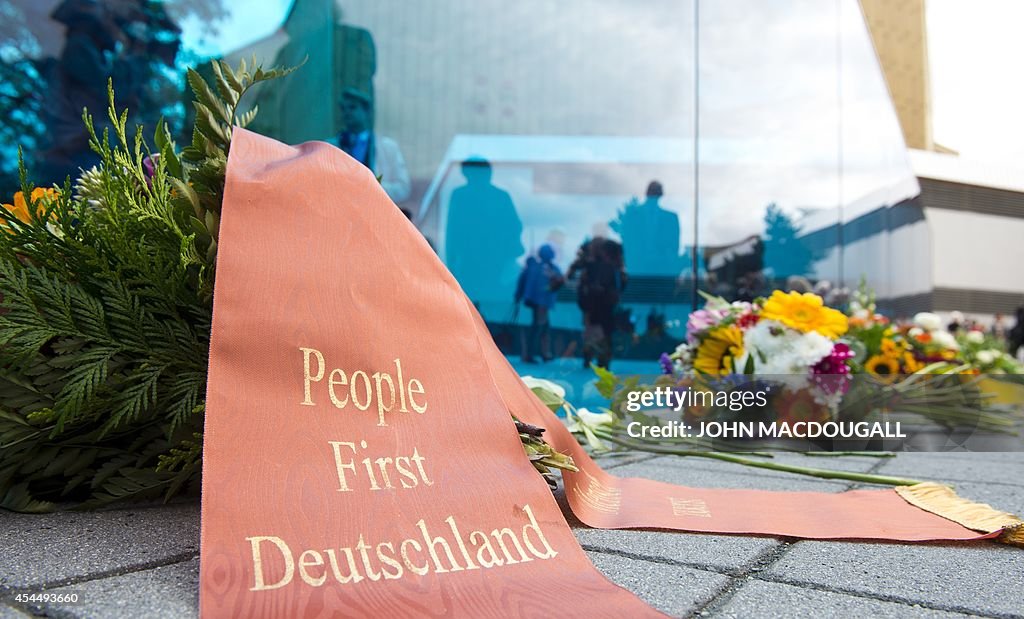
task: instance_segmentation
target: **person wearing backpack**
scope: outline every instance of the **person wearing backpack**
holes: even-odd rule
[[[523,303],[531,309],[532,317],[527,339],[524,344],[522,359],[524,363],[536,363],[535,351],[539,354],[544,361],[550,361],[553,357],[550,350],[550,322],[549,315],[556,303],[556,292],[565,281],[560,269],[554,263],[555,252],[551,245],[545,243],[539,249],[536,257],[532,256],[528,257],[525,265],[518,278],[515,294],[515,304]]]
[[[627,279],[624,267],[622,245],[610,239],[595,237],[582,245],[569,272],[569,278],[579,275],[578,294],[578,304],[584,317],[583,350],[583,368],[589,368],[593,359],[603,368],[608,369],[612,358],[612,337],[615,327],[614,310],[618,304]]]

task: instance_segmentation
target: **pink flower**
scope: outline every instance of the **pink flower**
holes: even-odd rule
[[[696,343],[700,334],[718,324],[724,317],[728,315],[728,310],[715,310],[701,309],[693,312],[689,315],[686,328],[687,336],[687,342],[691,344]]]
[[[825,357],[812,367],[812,374],[816,383],[828,393],[835,393],[840,392],[845,394],[849,389],[851,380],[850,375],[851,373],[847,361],[853,358],[854,354],[846,343],[837,342],[829,355]]]

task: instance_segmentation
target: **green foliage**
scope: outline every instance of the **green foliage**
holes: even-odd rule
[[[764,221],[765,225],[763,260],[764,268],[771,270],[775,278],[782,279],[792,276],[805,276],[811,274],[814,261],[820,257],[800,238],[801,228],[781,208],[771,203],[766,209]]]
[[[190,70],[189,82],[196,95],[197,120],[192,143],[178,155],[165,124],[157,123],[151,152],[139,126],[130,137],[126,112],[117,113],[110,88],[110,129],[97,136],[91,116],[83,115],[94,148],[103,164],[81,175],[73,194],[70,184],[30,204],[30,222],[0,208],[0,376],[0,507],[22,511],[46,511],[68,503],[90,508],[115,501],[171,496],[195,482],[200,471],[204,399],[212,313],[212,291],[218,224],[232,126],[245,126],[256,113],[238,114],[239,101],[251,85],[287,73],[240,66],[236,72],[223,63],[216,65],[216,91]],[[22,170],[23,195],[33,193]]]
[[[596,365],[591,366],[597,377],[596,383],[596,388],[600,395],[607,399],[612,399],[621,384],[621,380],[618,376],[606,369]]]
[[[245,92],[255,84],[287,75],[298,68],[265,70],[258,66],[254,57],[248,66],[243,58],[236,72],[224,61],[212,62],[215,86],[211,87],[194,69],[188,69],[187,80],[194,93],[195,122],[191,144],[183,149],[179,158],[176,154],[168,132],[158,130],[156,142],[160,150],[161,158],[171,172],[171,182],[175,190],[173,202],[180,211],[190,214],[188,224],[193,231],[192,242],[197,260],[205,266],[200,288],[205,295],[212,295],[212,269],[215,262],[221,207],[232,128],[236,126],[244,128],[252,122],[258,112],[257,106],[241,114],[239,105]],[[188,170],[188,178],[181,174],[180,170]]]

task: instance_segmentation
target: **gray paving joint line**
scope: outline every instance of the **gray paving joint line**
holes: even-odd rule
[[[725,569],[698,563],[676,561],[668,558],[633,553],[586,544],[580,544],[585,551],[610,555],[657,564],[682,567],[725,576],[730,580],[707,600],[691,612],[690,616],[712,615],[726,606],[747,580],[753,579],[768,583],[781,584],[811,590],[929,610],[958,613],[995,619],[1021,619],[1022,615],[1009,613],[984,614],[973,608],[935,604],[898,596],[878,595],[856,590],[825,586],[816,583],[776,577],[764,573],[800,541],[791,539],[782,539],[779,543],[763,552],[751,563],[744,567],[732,569]]]
[[[594,545],[581,543],[579,547],[588,552],[614,556],[650,563],[676,567],[681,567],[719,574],[730,577],[742,575],[744,568],[722,568],[700,563],[680,561],[669,558],[636,553]]]
[[[636,459],[619,462],[609,463],[606,465],[602,465],[601,468],[605,471],[628,465],[631,465],[649,461],[664,456],[661,454],[649,454]]]
[[[13,598],[20,593],[33,592],[38,593],[117,576],[122,576],[177,564],[192,560],[199,556],[199,551],[189,551],[158,560],[135,564],[57,580],[29,586],[20,586],[0,585],[0,603],[8,605],[20,610],[31,608],[41,608],[41,606],[16,602]]]
[[[724,586],[715,593],[712,597],[692,611],[691,616],[714,614],[719,610],[725,607],[729,602],[744,585],[747,579],[754,577],[756,573],[769,567],[779,560],[795,544],[790,541],[783,539],[778,544],[767,549],[756,557],[751,563],[740,569],[739,573],[731,576]]]
[[[713,613],[724,607],[744,585],[745,580],[752,578],[758,578],[760,572],[767,570],[778,561],[793,547],[800,542],[791,538],[781,538],[780,543],[767,549],[756,557],[752,562],[742,567],[735,573],[729,575],[731,579],[715,594],[707,601],[694,611],[693,615]],[[887,459],[880,459],[868,469],[867,474],[874,474],[887,463]],[[852,489],[856,483],[846,483],[846,490]]]
[[[783,577],[776,577],[766,574],[753,574],[749,577],[765,582],[788,585],[806,589],[829,593],[839,594],[857,598],[896,604],[928,610],[947,612],[994,619],[1021,619],[1024,615],[1013,613],[998,612],[994,613],[983,613],[976,609],[964,606],[937,604],[892,595],[876,594],[834,586],[827,586],[816,583],[797,580],[789,580]]]

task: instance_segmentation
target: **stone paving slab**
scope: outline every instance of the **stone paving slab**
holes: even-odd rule
[[[943,459],[952,463],[959,461],[988,462],[1018,464],[1024,462],[1024,452],[1020,451],[1008,451],[1002,452],[996,451],[984,452],[954,451],[954,452],[942,452]],[[903,452],[898,455],[907,459],[917,458],[922,452]],[[925,458],[930,457],[926,453]]]
[[[840,592],[849,592],[952,611],[1001,616],[1024,616],[1024,553],[1021,549],[992,543],[896,544],[804,541],[795,544],[764,572],[762,576],[790,584],[810,585]]]
[[[1008,453],[999,458],[994,458],[992,453],[981,454],[977,457],[950,457],[943,453],[918,453],[902,453],[884,463],[878,472],[883,474],[901,476],[940,482],[979,481],[987,480],[995,483],[1024,486],[1024,452]]]
[[[27,587],[49,584],[99,573],[123,571],[130,567],[167,562],[176,557],[183,558],[199,550],[199,503],[191,502],[185,504],[96,512],[63,512],[51,514],[17,514],[3,511],[0,521],[0,588]]]
[[[1024,486],[995,485],[983,482],[956,482],[954,486],[957,493],[961,496],[980,503],[986,503],[997,509],[1019,515],[1024,515]]]
[[[631,591],[657,609],[676,617],[691,615],[696,610],[709,602],[728,585],[730,579],[723,575],[682,567],[631,559],[617,555],[588,551],[588,556],[597,568],[613,582]]]
[[[923,608],[919,606],[909,605],[804,588],[778,583],[747,579],[724,604],[715,608],[712,613],[718,617],[743,619],[753,617],[768,619],[793,617],[801,614],[798,609],[818,608],[822,610],[822,617],[859,619],[867,617],[953,619],[967,615]]]
[[[770,552],[780,544],[776,538],[732,536],[641,530],[605,530],[580,528],[573,530],[579,542],[588,550],[614,552],[642,559],[671,562],[683,566],[730,574],[740,572],[752,566],[758,558]]]
[[[614,474],[620,477],[641,477],[691,487],[716,488],[754,488],[773,490],[839,492],[851,486],[849,481],[820,479],[764,469],[753,468],[725,462],[689,457],[663,456],[655,459],[616,468]],[[824,465],[814,468],[829,468]]]
[[[654,454],[630,452],[632,453],[618,452],[612,452],[612,453],[595,457],[594,460],[605,470],[612,470],[625,465],[650,460],[660,456]]]
[[[184,619],[198,616],[199,557],[179,563],[77,584],[50,590],[54,593],[79,593],[81,602],[74,605],[51,605],[47,607],[49,614],[77,617],[114,617],[158,619]]]
[[[807,455],[800,453],[774,452],[770,462],[813,468],[866,473],[892,459],[892,457]],[[788,478],[794,476],[789,473],[774,472],[767,469],[749,469],[761,473],[767,473],[775,475],[783,475]]]
[[[3,605],[0,605],[0,619],[24,619],[31,616],[11,607]]]

